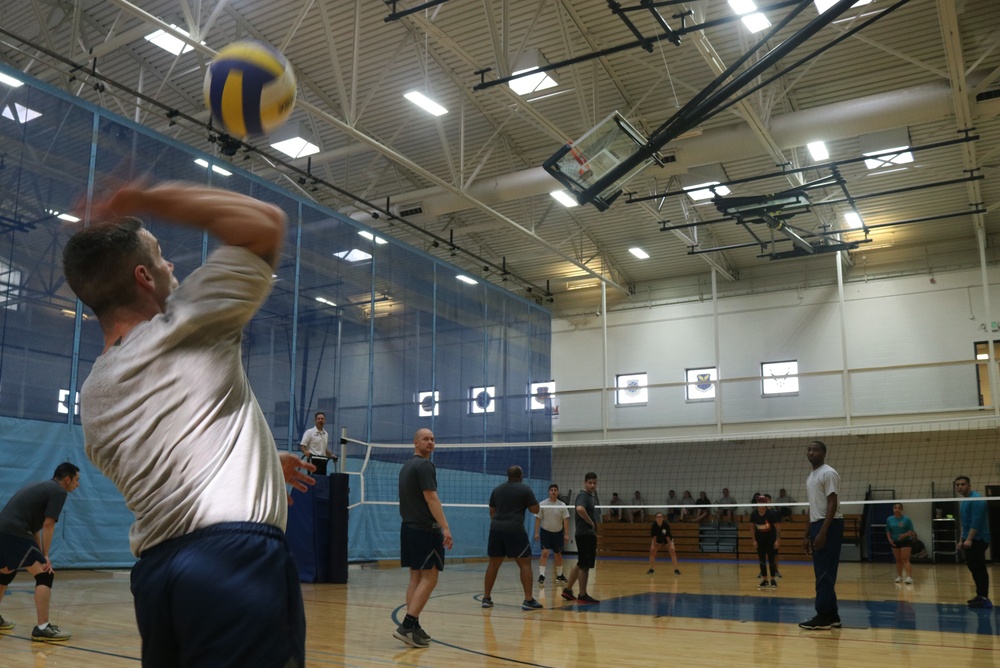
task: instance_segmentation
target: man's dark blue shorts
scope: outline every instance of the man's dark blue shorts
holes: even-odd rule
[[[217,524],[159,544],[145,551],[132,570],[131,585],[142,646],[142,668],[164,668],[182,666],[193,668],[251,667],[268,668],[304,667],[305,663],[305,618],[298,571],[281,530],[269,525],[246,522]]]
[[[33,539],[0,532],[0,567],[6,568],[10,570],[17,570],[21,568],[26,568],[36,563],[44,564],[45,560],[40,549]]]
[[[530,544],[527,535],[524,531],[512,532],[497,531],[491,529],[488,538],[488,556],[492,558],[506,557],[511,558],[531,557]]]
[[[440,571],[444,569],[444,544],[443,533],[439,531],[427,531],[410,527],[403,524],[400,531],[400,559],[402,567],[408,567],[412,570],[429,570],[435,568]]]
[[[557,554],[562,553],[564,546],[564,535],[562,531],[554,532],[547,531],[541,528],[539,530],[539,540],[541,548],[551,550]]]

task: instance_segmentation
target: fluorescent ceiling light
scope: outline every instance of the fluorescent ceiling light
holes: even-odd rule
[[[67,213],[62,213],[58,211],[54,210],[47,209],[46,212],[62,220],[73,223],[80,222],[81,219],[71,214]]]
[[[315,297],[316,301],[321,303],[332,307],[336,307],[337,305],[336,303],[323,297]]]
[[[820,141],[812,142],[807,144],[807,148],[813,160],[816,161],[827,160],[829,157],[829,152],[824,142]]]
[[[757,11],[757,7],[753,0],[728,0],[728,3],[736,14],[741,15],[749,14]]]
[[[358,232],[359,236],[361,236],[380,245],[388,243],[387,241],[380,237],[376,236],[369,232],[363,230]]]
[[[758,12],[743,16],[741,20],[747,29],[752,33],[756,33],[765,30],[771,26],[770,22],[764,14]]]
[[[545,72],[537,72],[537,73],[520,77],[509,82],[508,85],[517,95],[525,95],[557,86],[559,84]],[[513,72],[511,76],[518,76],[538,69],[538,66],[532,67]]]
[[[217,173],[224,176],[231,176],[232,172],[213,164],[211,167],[212,170]],[[209,168],[209,164],[206,160],[198,158],[194,160],[195,163],[204,168]]]
[[[550,192],[550,196],[567,208],[571,207],[575,207],[580,204],[564,190]]]
[[[404,94],[405,98],[434,116],[440,116],[448,113],[448,110],[421,93],[416,91],[411,91]]]
[[[167,51],[176,56],[193,50],[193,47],[182,40],[160,29],[150,34],[145,36],[146,40]],[[188,32],[173,24],[169,24],[172,29],[186,36],[191,36]],[[204,41],[200,43],[204,46]]]
[[[16,88],[22,86],[23,82],[17,79],[4,74],[0,72],[0,83],[7,85],[7,86]]]
[[[861,217],[855,212],[851,211],[844,214],[843,218],[848,227],[854,229],[862,228],[863,224]]]
[[[638,247],[633,247],[628,250],[631,254],[640,259],[648,259],[650,256],[642,249]]]
[[[976,355],[976,359],[979,360],[985,360],[989,359],[989,357],[988,353],[980,353]]]
[[[838,2],[838,0],[813,0],[817,10],[821,14],[825,12]],[[859,0],[850,7],[854,8],[869,4],[873,0]]]
[[[729,188],[723,185],[719,185],[718,180],[706,183],[698,184],[683,188],[683,189],[694,201],[710,199],[716,196],[725,196],[731,193]],[[714,185],[714,193],[712,188]]]
[[[866,156],[878,155],[878,157],[865,160],[865,166],[870,170],[872,170],[892,165],[911,163],[914,161],[913,154],[907,150],[909,146],[900,146],[862,154]]]
[[[459,274],[455,276],[458,280],[471,285],[475,285],[479,282],[467,276]]]
[[[3,107],[2,116],[19,123],[24,124],[40,117],[42,113],[31,109],[17,103],[13,103],[12,105]]]
[[[272,143],[271,147],[285,154],[292,158],[297,158],[306,157],[317,153],[320,151],[319,147],[302,137],[294,137],[292,138]]]
[[[358,262],[371,259],[372,255],[361,250],[357,249],[352,249],[352,250],[333,253],[334,256],[349,262]]]

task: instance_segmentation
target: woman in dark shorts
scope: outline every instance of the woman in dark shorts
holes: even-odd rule
[[[896,583],[912,584],[912,566],[910,560],[912,545],[917,536],[911,520],[902,513],[903,507],[901,503],[894,503],[893,508],[893,515],[886,520],[887,536],[894,555],[897,575],[895,579]],[[906,576],[904,581],[903,574],[904,567],[906,571]]]

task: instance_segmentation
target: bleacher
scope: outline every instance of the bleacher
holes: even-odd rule
[[[758,560],[750,535],[748,515],[737,516],[737,523],[719,523],[713,518],[700,524],[684,522],[675,522],[670,524],[678,558]],[[606,516],[598,526],[598,557],[648,557],[651,538],[649,528],[652,520],[640,523],[623,523],[610,521]],[[809,527],[807,515],[794,515],[782,523],[779,558],[803,559],[802,541]],[[860,514],[845,515],[844,545],[860,545],[862,537]]]

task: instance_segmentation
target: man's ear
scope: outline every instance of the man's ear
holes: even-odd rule
[[[145,265],[139,264],[134,269],[133,275],[140,289],[153,289],[154,278]]]

